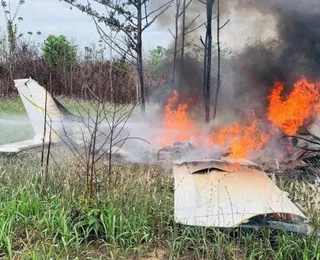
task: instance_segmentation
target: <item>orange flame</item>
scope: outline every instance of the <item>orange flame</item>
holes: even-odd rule
[[[295,134],[298,130],[305,122],[309,118],[319,99],[319,92],[315,84],[311,83],[304,77],[295,83],[292,92],[285,98],[280,97],[284,89],[284,84],[279,82],[275,82],[274,88],[268,98],[269,102],[268,113],[268,118],[271,122],[277,126],[285,133],[289,135]]]
[[[204,136],[197,124],[188,116],[188,104],[179,103],[179,94],[175,90],[173,96],[169,98],[164,110],[165,113],[162,125],[168,132],[155,140],[162,146],[166,146],[176,142],[184,142],[193,139],[198,146],[211,149],[217,146],[228,147],[229,158],[240,159],[249,158],[262,149],[273,133],[271,132],[262,131],[258,125],[258,120],[255,116],[247,124],[241,125],[236,122],[229,126],[224,126],[214,131],[208,136]],[[284,89],[284,83],[276,82],[268,98],[269,103],[267,116],[270,121],[284,132],[290,135],[295,134],[298,130],[311,116],[313,112],[320,110],[320,105],[319,101],[320,94],[316,85],[310,82],[304,77],[295,83],[293,89],[290,94],[285,97],[280,97]]]
[[[242,130],[241,126],[236,122],[234,122],[231,126],[227,126],[223,127],[216,133],[212,139],[211,145],[214,144],[223,144],[227,143],[230,139],[231,136],[231,138],[240,134]]]
[[[190,119],[187,112],[188,106],[187,104],[178,104],[179,98],[179,94],[175,89],[173,96],[169,98],[167,105],[165,107],[165,113],[163,123],[164,129],[171,131],[166,136],[162,136],[157,140],[161,146],[165,146],[171,144],[175,142],[180,142],[187,141],[198,136],[199,135],[198,130],[193,120]]]
[[[270,137],[268,134],[261,132],[261,131],[257,126],[257,121],[256,119],[248,126],[243,128],[239,139],[234,140],[231,145],[231,152],[232,150],[230,157],[233,158],[246,158],[250,155],[251,155],[255,152],[260,150]]]
[[[216,133],[212,139],[212,143],[221,145],[230,144],[230,153],[229,157],[236,159],[242,159],[247,158],[255,152],[261,149],[266,142],[270,137],[268,134],[264,133],[258,128],[257,123],[257,119],[254,119],[250,125],[242,127],[235,121],[231,126],[222,128]]]

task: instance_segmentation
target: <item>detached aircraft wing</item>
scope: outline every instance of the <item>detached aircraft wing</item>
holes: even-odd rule
[[[179,223],[187,225],[225,228],[244,227],[258,228],[264,226],[276,229],[283,229],[295,232],[308,233],[310,227],[306,224],[307,218],[295,204],[288,198],[286,193],[280,190],[270,178],[263,172],[256,169],[250,164],[243,162],[239,162],[220,160],[204,160],[198,161],[175,163],[173,170],[175,187],[174,204],[174,210],[175,220]]]
[[[45,143],[49,141],[49,137],[52,143],[60,141],[60,136],[63,135],[63,120],[69,116],[73,116],[70,112],[57,101],[45,88],[38,84],[38,82],[30,78],[28,79],[20,79],[14,80],[14,82],[27,113],[35,134],[32,139],[6,144],[0,146],[0,153],[17,153],[21,151],[37,147],[42,145],[45,137]]]

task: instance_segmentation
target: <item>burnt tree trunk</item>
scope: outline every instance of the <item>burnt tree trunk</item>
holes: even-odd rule
[[[137,44],[136,48],[137,58],[137,68],[139,76],[140,86],[140,109],[143,116],[145,115],[145,96],[144,75],[143,65],[142,52],[142,2],[141,0],[137,0],[137,19],[138,17],[137,26]]]
[[[183,71],[184,63],[184,59],[185,45],[186,27],[186,0],[183,0],[183,4],[182,11],[183,9],[182,18],[182,25],[181,42],[181,60],[180,65],[181,71]]]
[[[212,13],[213,5],[215,0],[208,0],[207,3],[207,25],[206,32],[205,53],[205,64],[204,71],[205,69],[204,88],[204,96],[205,116],[205,122],[209,123],[210,119],[210,107],[211,85],[211,72],[212,50]]]
[[[217,111],[218,98],[221,85],[221,54],[220,35],[220,30],[221,30],[228,24],[230,20],[228,19],[221,27],[220,24],[220,0],[217,0],[217,7],[218,11],[217,18],[217,57],[218,61],[217,62],[218,69],[217,76],[217,83],[215,95],[214,100],[214,106],[213,119],[217,118],[216,117]]]
[[[179,18],[180,4],[180,0],[176,0],[176,5],[175,24],[175,31],[173,36],[174,40],[174,49],[173,56],[172,73],[171,82],[173,90],[175,88],[176,78],[177,54],[178,50],[178,46],[179,28]]]
[[[208,57],[207,50],[207,45],[208,39],[206,34],[205,38],[205,42],[203,44],[204,48],[204,52],[203,69],[203,95],[204,99],[205,117],[205,122],[207,118],[207,114],[209,114],[210,110],[208,106],[207,108],[207,99],[206,101],[207,93],[207,88],[206,77],[207,69],[206,71],[207,65],[207,55]]]
[[[110,98],[112,103],[116,102],[115,101],[114,97],[113,80],[113,42],[114,41],[110,40],[109,58],[110,59],[109,66],[109,76],[110,92],[111,93]],[[111,40],[113,36],[112,34],[112,30],[110,30],[110,38]]]
[[[217,64],[218,68],[217,77],[217,82],[216,91],[214,99],[214,104],[213,119],[215,119],[216,118],[217,108],[218,97],[220,88],[221,80],[221,55],[220,36],[220,0],[217,0],[217,7],[218,11],[217,18],[217,60],[218,58]]]

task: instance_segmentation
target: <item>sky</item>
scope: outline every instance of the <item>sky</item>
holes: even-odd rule
[[[50,34],[62,34],[77,44],[81,49],[93,43],[98,43],[99,39],[99,35],[91,18],[78,10],[74,8],[70,11],[70,5],[64,1],[54,0],[25,0],[25,4],[22,5],[18,15],[24,19],[18,25],[18,31],[26,36],[28,31],[32,31],[35,35],[36,31],[41,31],[42,35],[38,36],[34,35],[31,39],[41,42]],[[167,29],[162,28],[155,23],[150,28],[145,31],[144,40],[144,47],[146,50],[160,45],[166,47],[170,42],[172,38]],[[5,28],[6,23],[3,10],[0,10],[0,27]],[[17,4],[18,0],[10,0],[13,11]]]
[[[19,14],[23,19],[18,25],[18,31],[26,36],[28,31],[36,32],[41,31],[42,35],[38,36],[34,34],[30,39],[39,42],[43,42],[46,37],[50,34],[58,35],[62,34],[71,40],[83,50],[85,46],[91,45],[93,43],[97,44],[99,40],[99,35],[91,18],[78,10],[74,8],[70,11],[70,5],[63,1],[57,0],[25,0],[25,4],[22,5]],[[236,13],[231,11],[223,19],[230,19],[230,23],[224,28],[221,37],[222,41],[228,48],[233,49],[241,48],[246,44],[248,39],[253,37],[264,38],[273,37],[274,30],[271,17],[253,14],[249,17],[240,13]],[[148,52],[152,48],[159,46],[168,47],[172,43],[173,39],[168,30],[168,26],[161,26],[156,22],[144,32],[144,52]],[[0,27],[5,27],[5,18],[2,10],[0,10]],[[18,0],[6,0],[11,3],[12,9],[16,7]],[[173,19],[173,13],[169,11],[168,19]],[[198,34],[205,34],[200,29]],[[202,18],[205,18],[202,13]]]

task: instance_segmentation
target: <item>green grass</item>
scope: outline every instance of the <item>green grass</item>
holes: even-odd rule
[[[25,115],[25,116],[27,115],[24,107],[20,98],[13,98],[11,99],[1,99],[0,102],[0,115]]]
[[[16,98],[8,99],[4,99],[0,100],[0,145],[3,144],[25,140],[29,139],[33,137],[34,133],[32,126],[28,118],[28,116],[21,100],[19,96]],[[59,98],[59,101],[69,109],[72,113],[77,114],[86,114],[86,111],[90,111],[93,112],[89,102],[82,101],[78,101],[64,98]]]
[[[111,174],[119,180],[114,186],[102,181],[95,200],[88,199],[85,195],[86,187],[81,168],[71,154],[58,147],[53,149],[48,170],[48,177],[45,187],[41,187],[40,151],[34,151],[14,156],[0,156],[0,258],[11,259],[316,259],[320,259],[320,238],[316,237],[264,230],[258,231],[231,231],[194,227],[181,226],[173,221],[173,179],[159,168],[152,166],[129,164],[115,165]],[[314,184],[294,181],[290,182],[279,179],[278,183],[303,210],[315,227],[320,227],[320,187]],[[6,114],[18,116],[21,104],[15,101],[7,103]],[[100,174],[107,174],[106,170]]]
[[[34,133],[31,123],[28,118],[28,116],[21,100],[20,97],[9,99],[0,99],[0,145],[3,144],[25,140],[33,137]],[[88,101],[79,100],[60,97],[56,99],[58,99],[61,104],[65,106],[70,112],[76,115],[88,115],[89,112],[91,116],[95,114],[96,110],[92,108],[92,103]],[[139,107],[125,106],[121,113],[129,112],[133,108],[132,115],[133,117],[140,118]],[[149,108],[154,110],[154,107]],[[112,107],[110,106],[110,112]]]
[[[14,98],[8,99],[0,99],[0,116],[7,115],[5,116],[12,115],[27,116],[25,109],[21,100],[19,96]],[[78,101],[61,97],[57,99],[59,100],[59,102],[72,112],[77,113],[79,110],[88,109],[90,110],[90,103],[86,101]]]
[[[27,139],[32,137],[34,133],[31,125],[28,119],[27,114],[20,98],[14,98],[12,99],[1,99],[0,102],[0,145],[3,144],[22,140]]]
[[[54,151],[54,156],[58,161],[59,168],[53,163],[49,169],[49,177],[47,187],[44,193],[39,192],[41,183],[39,162],[40,154],[30,153],[15,157],[0,157],[1,170],[0,207],[0,253],[7,258],[19,257],[21,259],[122,259],[153,258],[156,254],[161,255],[160,259],[320,259],[320,238],[266,230],[256,231],[247,231],[241,233],[211,229],[180,226],[173,221],[173,183],[171,177],[165,174],[158,168],[128,164],[115,166],[114,175],[122,175],[117,185],[111,188],[106,186],[100,190],[96,200],[89,200],[82,195],[85,188],[82,181],[77,178],[71,163],[58,155],[62,151]],[[318,191],[307,190],[303,184],[294,188],[287,187],[292,196],[301,197],[308,195],[310,204],[310,199],[319,196]],[[306,213],[320,215],[319,208],[310,207]]]

